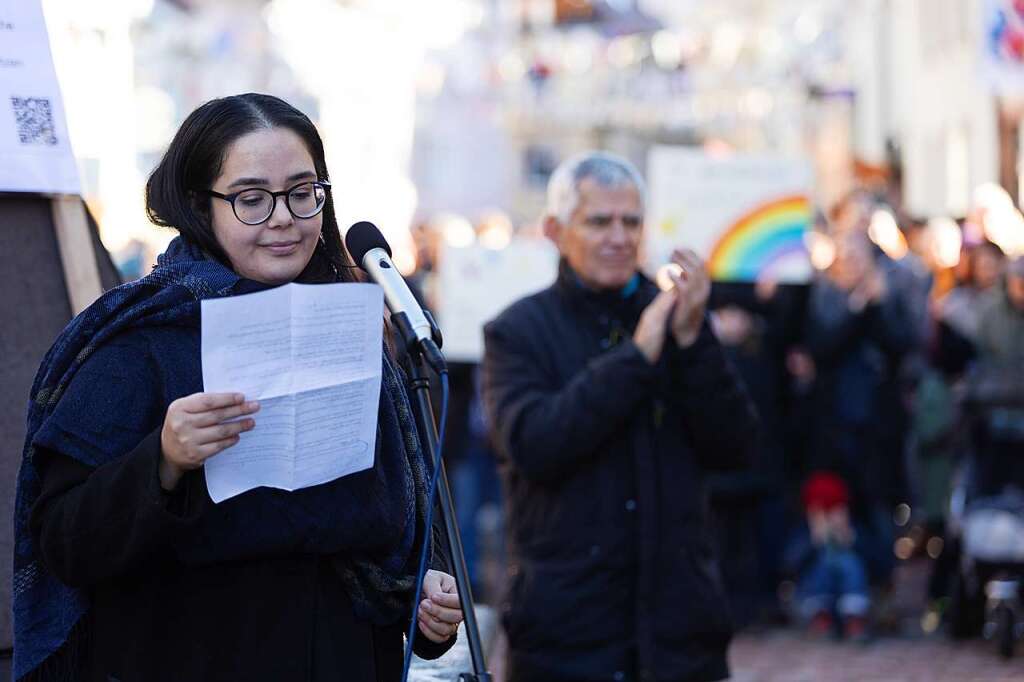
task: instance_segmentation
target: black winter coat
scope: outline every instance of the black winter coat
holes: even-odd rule
[[[707,325],[695,345],[682,351],[669,336],[661,360],[652,367],[631,339],[641,313],[658,291],[647,279],[631,296],[588,291],[564,263],[557,284],[512,306],[485,328],[484,399],[501,460],[508,505],[511,552],[511,584],[503,618],[510,645],[510,680],[716,680],[729,676],[725,656],[732,629],[717,564],[709,540],[702,483],[705,472],[747,466],[756,438],[756,417],[745,392]]]
[[[69,671],[76,682],[205,682],[209,681],[304,682],[327,680],[390,682],[401,679],[406,618],[383,628],[357,617],[332,558],[296,538],[295,550],[252,554],[244,559],[192,564],[181,561],[173,547],[183,539],[209,532],[203,521],[238,512],[238,498],[216,505],[210,500],[202,470],[188,471],[173,494],[164,493],[159,482],[160,432],[166,407],[175,398],[202,390],[198,328],[164,327],[130,332],[100,347],[89,360],[99,367],[117,367],[118,373],[83,370],[67,388],[61,401],[82,401],[108,413],[110,433],[60,425],[68,440],[87,438],[104,447],[136,425],[124,418],[124,402],[150,400],[153,430],[118,459],[92,469],[56,449],[37,448],[36,461],[43,490],[32,511],[30,527],[45,567],[64,583],[87,591],[91,607],[64,653],[88,668]],[[276,500],[275,504],[303,504],[301,494],[262,488],[244,494]],[[446,652],[455,639],[439,646],[418,635],[415,648],[420,657],[435,658]],[[110,391],[92,389],[101,382],[118,387],[117,403],[98,400]],[[447,571],[446,552],[436,551],[434,567]],[[255,526],[264,519],[250,514],[245,520]],[[66,662],[54,655],[55,673]]]

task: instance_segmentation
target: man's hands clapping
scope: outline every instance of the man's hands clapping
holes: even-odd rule
[[[695,342],[700,333],[710,292],[710,280],[703,262],[692,250],[677,249],[673,252],[672,263],[679,267],[668,272],[674,287],[660,293],[643,312],[632,339],[651,365],[658,361],[664,346],[666,331],[670,331],[679,348],[687,348]]]
[[[711,286],[710,279],[703,262],[697,254],[691,250],[678,249],[673,252],[672,261],[682,269],[679,273],[670,273],[679,294],[671,321],[671,331],[679,348],[687,348],[695,342],[702,328]]]

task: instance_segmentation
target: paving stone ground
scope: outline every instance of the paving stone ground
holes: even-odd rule
[[[733,673],[732,682],[1024,682],[1024,641],[1018,645],[1018,658],[1007,662],[997,656],[994,644],[982,641],[953,642],[941,633],[925,635],[920,626],[930,568],[928,561],[901,562],[894,576],[894,590],[886,597],[885,628],[868,644],[809,639],[799,629],[780,627],[742,633],[736,638],[730,651],[730,662]],[[439,682],[457,679],[458,672],[471,670],[471,664],[463,641],[440,661],[431,663],[419,662],[414,677],[417,682]],[[488,667],[497,682],[503,682],[503,643],[494,630],[494,612],[484,607],[478,610],[485,641],[489,644]]]
[[[1024,641],[1017,645],[1017,658],[1007,662],[998,657],[994,644],[980,640],[961,642],[951,640],[940,632],[925,634],[920,627],[926,603],[927,584],[932,568],[929,560],[920,558],[899,563],[893,577],[893,591],[886,596],[882,629],[870,643],[863,645],[827,640],[813,641],[797,629],[776,629],[739,634],[729,652],[734,682],[1024,682]]]
[[[1024,682],[1024,646],[1018,659],[1005,662],[997,656],[994,645],[981,641],[953,642],[941,636],[923,639],[881,638],[867,645],[827,641],[811,641],[796,631],[779,630],[753,634],[742,635],[734,642],[730,654],[734,682]]]
[[[998,657],[992,644],[983,641],[953,642],[942,635],[882,636],[864,645],[827,640],[811,641],[802,632],[791,628],[777,628],[738,635],[730,651],[730,662],[733,673],[732,682],[1024,682],[1024,642],[1019,646],[1019,658],[1006,662]],[[419,682],[455,681],[459,672],[472,670],[468,652],[461,641],[451,653],[435,663],[417,662],[413,679]],[[498,682],[503,679],[500,647],[491,646],[488,667]],[[485,608],[480,616],[485,642],[493,638],[494,614]]]

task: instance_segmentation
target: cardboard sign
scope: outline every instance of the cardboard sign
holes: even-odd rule
[[[557,277],[558,252],[549,241],[538,239],[516,239],[504,249],[496,250],[477,245],[461,248],[446,245],[441,252],[437,288],[437,314],[444,338],[443,351],[449,360],[464,362],[479,362],[483,355],[483,326],[516,300],[552,285]]]
[[[648,160],[648,197],[645,238],[645,266],[652,274],[668,261],[676,247],[692,248],[705,259],[712,278],[721,281],[755,281],[763,277],[785,283],[801,283],[810,280],[812,269],[804,236],[812,226],[813,212],[810,196],[812,172],[808,162],[780,157],[736,155],[715,159],[696,149],[661,146],[652,148]]]

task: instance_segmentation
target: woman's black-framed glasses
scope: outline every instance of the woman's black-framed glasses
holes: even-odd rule
[[[246,225],[258,225],[269,219],[276,207],[277,197],[284,197],[287,208],[294,217],[302,219],[312,218],[321,212],[326,202],[327,191],[330,187],[330,183],[323,181],[305,181],[285,190],[274,192],[261,188],[249,188],[227,195],[211,190],[203,190],[206,194],[229,202],[237,219]]]

